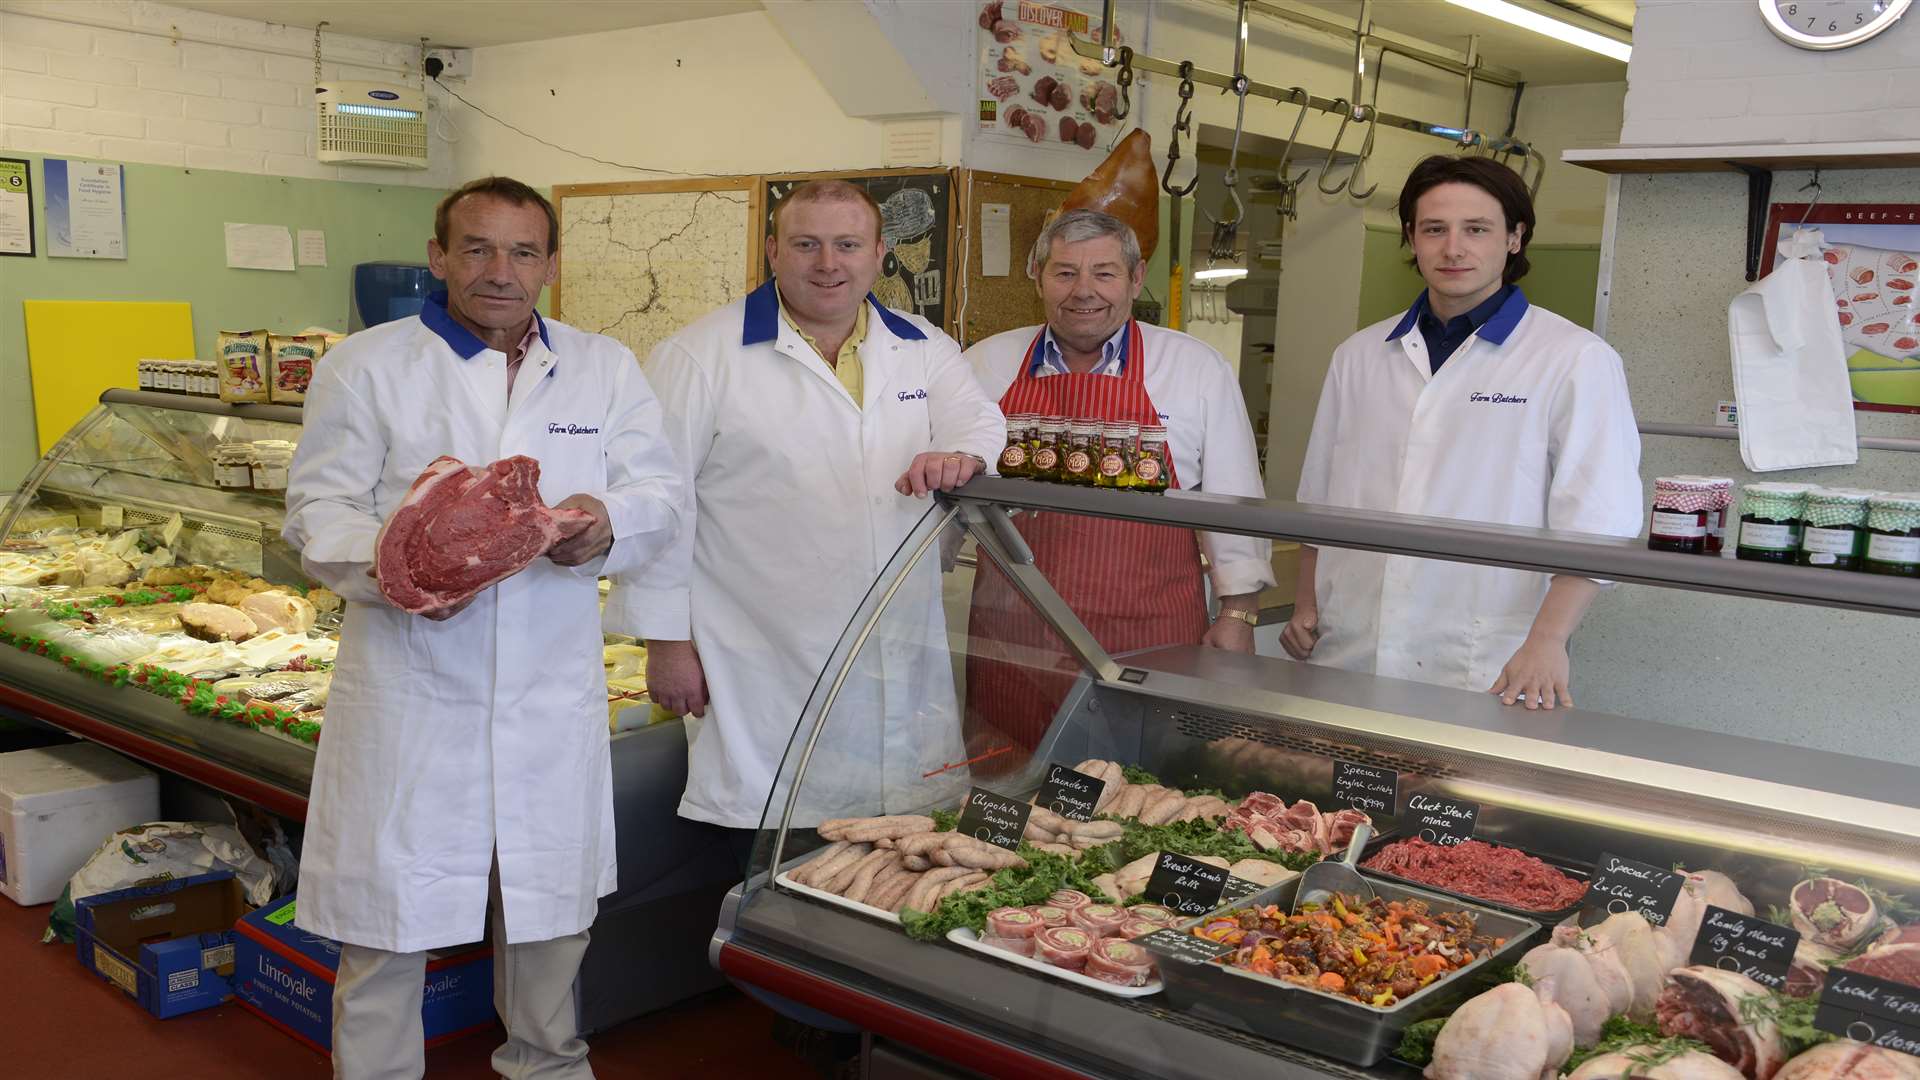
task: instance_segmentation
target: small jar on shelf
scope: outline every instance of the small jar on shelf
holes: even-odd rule
[[[1920,578],[1920,493],[1877,494],[1870,500],[1867,522],[1868,535],[1862,569],[1869,573]]]
[[[1812,485],[1788,483],[1753,483],[1741,488],[1741,525],[1736,554],[1740,560],[1792,563],[1797,561],[1808,495]]]
[[[1799,560],[1801,565],[1845,571],[1858,571],[1867,543],[1867,522],[1870,500],[1878,493],[1863,490],[1816,488],[1808,494]]]

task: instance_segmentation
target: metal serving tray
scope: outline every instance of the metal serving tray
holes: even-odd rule
[[[1219,964],[1161,960],[1165,1007],[1359,1066],[1373,1066],[1393,1051],[1408,1025],[1448,1012],[1492,983],[1492,973],[1518,957],[1543,930],[1539,923],[1444,895],[1380,879],[1375,888],[1383,899],[1424,899],[1434,912],[1467,911],[1477,916],[1479,932],[1504,939],[1506,944],[1390,1008],[1376,1007]],[[1228,910],[1270,904],[1291,907],[1298,878],[1210,912],[1208,919]],[[1184,932],[1205,918],[1180,924]]]
[[[1581,912],[1586,897],[1564,908],[1553,910],[1534,910],[1489,900],[1381,871],[1367,868],[1364,864],[1388,844],[1404,839],[1400,836],[1382,836],[1370,841],[1363,851],[1357,868],[1362,875],[1377,881],[1385,881],[1461,899],[1473,905],[1531,920],[1537,920],[1550,928]],[[1590,882],[1593,871],[1593,864],[1563,858],[1515,845],[1484,841],[1492,846],[1512,849],[1537,859],[1577,881]]]

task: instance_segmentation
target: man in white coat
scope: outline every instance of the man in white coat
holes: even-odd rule
[[[1530,303],[1514,283],[1526,273],[1535,217],[1529,193],[1514,171],[1488,159],[1433,156],[1414,167],[1398,202],[1404,240],[1427,287],[1407,312],[1359,331],[1336,349],[1324,386],[1298,488],[1300,502],[1617,536],[1635,536],[1643,514],[1638,435],[1620,356],[1598,336]],[[1496,694],[1530,709],[1572,706],[1567,643],[1601,586],[1590,579],[1329,548],[1306,548],[1292,617],[1281,643],[1295,659]]]
[[[668,558],[620,581],[607,606],[608,625],[647,639],[649,691],[662,707],[689,715],[690,764],[680,815],[729,829],[743,859],[810,691],[854,610],[929,505],[914,497],[964,484],[1004,442],[1004,419],[979,387],[953,340],[922,318],[885,309],[870,293],[886,251],[879,209],[863,189],[843,181],[815,181],[796,188],[778,207],[766,249],[774,277],[745,298],[699,319],[655,348],[646,370],[666,409],[668,432],[695,500]],[[847,687],[805,780],[800,827],[828,817],[883,812],[890,802],[964,793],[964,773],[942,773],[923,784],[921,774],[959,760],[960,740],[936,571],[895,597],[888,610],[890,633],[912,633],[870,652],[888,654],[885,673]]]
[[[1169,486],[1217,494],[1262,497],[1265,493],[1251,424],[1234,371],[1215,349],[1184,333],[1135,322],[1131,308],[1144,283],[1145,262],[1137,238],[1127,223],[1096,209],[1074,209],[1052,220],[1037,238],[1029,263],[1048,322],[995,335],[969,348],[967,358],[1003,412],[1140,424],[1163,429],[1169,451]],[[1259,592],[1274,583],[1269,540],[1053,513],[1014,519],[1045,576],[1110,653],[1184,643],[1251,653]],[[968,743],[977,753],[1006,738],[1028,748],[1037,744],[1076,674],[1045,622],[998,572],[983,566],[977,581],[970,627],[975,646],[968,659]],[[1061,663],[1052,669],[1034,659],[1051,652]],[[1208,586],[1218,603],[1218,617],[1209,616]]]
[[[428,950],[480,940],[491,908],[495,1003],[508,1032],[491,1065],[505,1077],[590,1077],[571,993],[600,897],[616,887],[611,785],[596,577],[641,568],[668,544],[680,518],[682,491],[657,402],[630,351],[613,340],[540,318],[533,305],[557,271],[558,217],[540,193],[512,179],[492,177],[467,184],[440,203],[427,255],[444,286],[418,315],[350,336],[316,370],[288,486],[284,537],[301,552],[304,569],[350,601],[311,790],[298,894],[298,926],[343,942],[333,1001],[333,1063],[337,1077],[420,1077],[424,1068],[422,1001]],[[594,524],[515,575],[455,606],[417,616],[387,605],[372,575],[377,535],[423,469],[442,453],[479,466],[520,453],[538,460],[543,500],[593,514]]]

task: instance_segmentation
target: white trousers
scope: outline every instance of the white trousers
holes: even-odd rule
[[[510,1080],[592,1080],[587,1044],[578,1037],[574,985],[590,937],[587,932],[539,942],[507,944],[496,874],[490,906],[493,938],[494,1005],[507,1030],[507,1040],[492,1054],[492,1070]],[[400,953],[343,944],[333,997],[332,1054],[335,1080],[417,1080],[426,1072],[422,1010],[427,958],[426,952]]]

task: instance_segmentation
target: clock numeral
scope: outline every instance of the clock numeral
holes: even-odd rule
[[[1856,12],[1855,23],[1857,25],[1864,21],[1864,12]]]
[[[1797,4],[1790,4],[1786,6],[1785,14],[1790,17],[1797,15]]]

